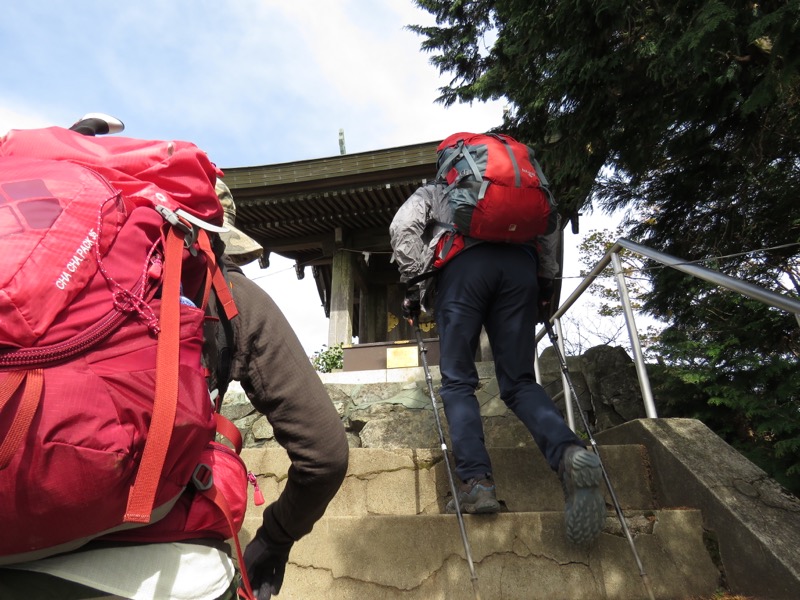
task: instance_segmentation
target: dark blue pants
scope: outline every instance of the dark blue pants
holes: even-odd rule
[[[472,477],[481,478],[492,471],[490,459],[486,449],[479,405],[474,392],[479,381],[474,360],[482,327],[486,329],[492,351],[501,398],[527,428],[552,469],[556,471],[564,449],[571,444],[585,445],[569,428],[551,399],[535,379],[534,366],[538,287],[536,261],[532,249],[514,245],[481,243],[463,252],[450,261],[438,276],[435,306],[435,317],[439,333],[442,386],[440,390],[451,439],[457,474],[463,482]]]

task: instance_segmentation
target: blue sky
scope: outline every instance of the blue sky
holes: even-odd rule
[[[435,103],[439,87],[446,83],[420,48],[421,38],[403,28],[409,24],[433,24],[432,17],[407,0],[170,0],[117,3],[83,0],[50,0],[46,2],[4,3],[0,31],[0,52],[5,57],[0,98],[0,135],[9,129],[70,124],[87,112],[105,112],[120,118],[126,125],[125,135],[142,138],[190,140],[205,150],[221,168],[270,164],[338,155],[339,128],[344,129],[348,154],[442,139],[454,131],[483,131],[502,123],[502,102],[448,107]],[[298,282],[290,262],[275,256],[270,269],[262,271],[251,265],[249,273],[271,294],[289,319],[309,355],[327,342],[327,323],[311,276]]]

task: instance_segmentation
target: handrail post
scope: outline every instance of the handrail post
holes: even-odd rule
[[[543,386],[539,357],[538,350],[539,349],[535,349],[534,354],[534,371],[536,382]]]
[[[645,410],[647,418],[657,418],[657,413],[650,383],[646,368],[629,296],[626,282],[618,252],[614,251],[611,255],[611,260],[616,278],[619,295],[622,304],[638,378],[645,406]]]
[[[568,426],[573,432],[576,431],[575,426],[575,422],[572,403],[572,396],[567,375],[562,371],[561,376],[565,405]],[[555,327],[558,337],[557,342],[562,356],[566,356],[564,345],[564,337],[562,333],[561,323],[561,319],[554,319]]]

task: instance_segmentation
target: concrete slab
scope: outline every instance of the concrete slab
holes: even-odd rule
[[[431,600],[475,597],[455,515],[420,515],[416,516],[324,517],[310,534],[294,547],[281,596],[282,600],[321,598],[334,600],[365,599],[408,599]],[[569,600],[590,599],[637,600],[648,597],[627,540],[618,534],[606,533],[590,548],[571,546],[564,536],[562,513],[542,512],[464,517],[481,598],[489,600]],[[710,596],[717,587],[718,572],[703,546],[700,513],[694,510],[648,512],[646,519],[650,526],[639,531],[634,540],[657,599]],[[260,522],[249,518],[242,536],[245,542]]]
[[[599,433],[596,437],[603,444],[643,444],[648,450],[656,494],[662,506],[698,508],[702,511],[704,527],[716,536],[721,561],[728,585],[733,592],[763,599],[769,598],[794,600],[800,597],[800,500],[784,490],[762,470],[746,459],[700,422],[692,419],[640,419]]]
[[[400,449],[354,448],[350,451],[349,469],[344,483],[325,514],[333,516],[442,514],[450,492],[449,483],[441,451],[437,449]],[[546,463],[537,448],[493,448],[489,450],[493,462],[498,498],[509,512],[549,511],[564,511],[564,498],[559,480]],[[642,446],[603,446],[599,451],[623,509],[655,509],[645,453]],[[249,469],[258,476],[259,485],[266,499],[275,498],[284,485],[290,463],[284,450],[280,448],[244,449],[242,455]],[[607,504],[611,507],[611,498],[606,490]],[[249,511],[260,510],[251,505]]]

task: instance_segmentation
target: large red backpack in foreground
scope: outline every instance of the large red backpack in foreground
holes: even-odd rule
[[[218,171],[201,150],[187,142],[148,141],[121,137],[90,137],[56,127],[9,132],[0,143],[0,374],[0,564],[34,559],[75,548],[94,538],[111,535],[118,539],[161,541],[211,535],[226,538],[241,525],[246,497],[246,472],[237,455],[214,441],[217,421],[201,363],[205,306],[213,287],[232,318],[236,314],[206,231],[222,225],[223,211],[213,188]],[[231,505],[234,515],[214,513],[203,504]],[[223,468],[237,477],[211,475]]]

